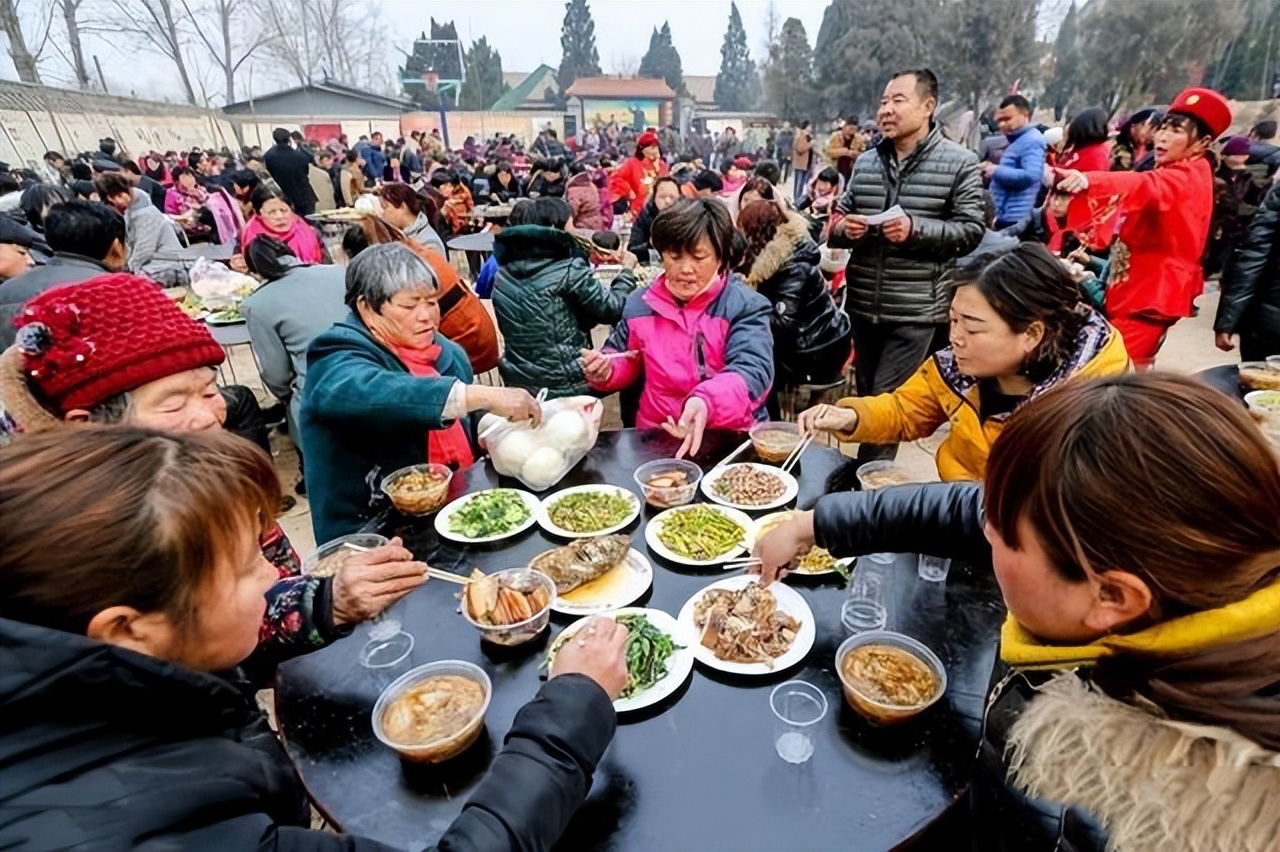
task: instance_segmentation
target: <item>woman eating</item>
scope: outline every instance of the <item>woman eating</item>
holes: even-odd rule
[[[495,204],[510,204],[523,196],[524,192],[523,184],[514,173],[510,162],[503,160],[498,162],[495,172],[489,182],[489,200]]]
[[[1079,289],[1060,262],[1038,243],[1023,243],[1006,253],[984,256],[950,274],[954,291],[950,311],[950,346],[936,353],[896,391],[871,397],[847,397],[832,405],[818,405],[797,418],[802,432],[831,432],[844,442],[881,443],[908,441],[930,436],[949,420],[952,428],[935,455],[939,474],[943,480],[982,480],[992,443],[1018,408],[1031,399],[1071,379],[1110,375],[1127,371],[1129,364],[1121,337],[1100,314],[1082,302]]]
[[[377,482],[381,476],[415,463],[436,462],[457,469],[468,467],[474,460],[470,436],[464,422],[472,411],[487,410],[514,421],[540,421],[540,408],[526,390],[472,385],[473,372],[464,349],[437,332],[441,321],[441,286],[431,267],[406,245],[370,245],[350,262],[346,272],[347,317],[315,340],[309,351],[300,425],[305,458],[305,477],[317,542],[356,531],[371,516],[369,480]]]
[[[1280,833],[1280,473],[1274,452],[1239,403],[1190,377],[1140,373],[1069,384],[1030,402],[1010,423],[993,446],[984,489],[976,484],[909,485],[821,497],[815,508],[776,528],[755,547],[767,583],[814,543],[841,557],[874,552],[917,551],[992,568],[1009,612],[999,641],[1001,661],[986,708],[975,798],[975,849],[1272,850]]]
[[[784,212],[774,201],[756,200],[747,204],[738,215],[738,227],[747,239],[747,252],[737,268],[746,276],[746,284],[768,299],[773,308],[770,319],[774,342],[776,386],[770,397],[770,416],[779,417],[778,385],[828,384],[836,381],[844,372],[852,351],[850,319],[836,305],[819,268],[820,251],[809,235],[809,224],[801,214]]]
[[[440,332],[465,350],[475,374],[485,373],[497,367],[500,355],[497,330],[493,319],[479,299],[467,286],[444,255],[409,239],[405,234],[378,217],[370,215],[362,218],[345,233],[342,248],[350,261],[371,245],[394,243],[405,245],[429,266],[439,284]]]
[[[1190,88],[1177,95],[1154,135],[1154,168],[1148,171],[1118,172],[1060,172],[1056,188],[1077,195],[1068,214],[1072,229],[1079,231],[1077,220],[1094,220],[1103,211],[1119,208],[1118,240],[1112,247],[1105,302],[1107,316],[1123,336],[1130,356],[1139,369],[1150,369],[1170,327],[1179,319],[1193,314],[1195,298],[1201,294],[1204,284],[1202,262],[1213,210],[1214,172],[1206,156],[1213,141],[1231,125],[1231,108],[1223,96],[1209,89]]]
[[[745,431],[766,418],[766,401],[774,381],[773,342],[769,324],[770,302],[729,272],[733,264],[734,228],[727,208],[716,199],[680,200],[656,217],[651,244],[662,256],[663,271],[649,287],[629,295],[623,314],[601,351],[582,350],[584,377],[597,392],[615,392],[643,380],[636,423],[641,428],[662,428],[682,441],[676,457],[698,454],[705,428]]]
[[[636,288],[635,257],[628,252],[623,257],[624,268],[606,288],[595,280],[585,247],[567,230],[573,223],[570,206],[563,198],[536,198],[532,214],[522,225],[504,228],[494,239],[494,255],[499,266],[492,292],[493,307],[505,345],[499,367],[504,385],[524,388],[535,394],[545,387],[550,398],[587,394],[589,387],[577,354],[591,343],[590,330],[599,324],[612,325],[621,319],[628,295]]]
[[[305,220],[296,214],[281,191],[260,184],[252,193],[251,201],[254,215],[246,225],[241,236],[242,250],[257,237],[264,234],[287,244],[299,261],[308,264],[319,264],[325,262],[324,250],[315,229]]]
[[[389,852],[393,848],[365,838],[312,829],[308,797],[287,753],[255,699],[255,690],[268,684],[235,668],[255,650],[275,570],[262,558],[256,543],[281,496],[271,459],[247,442],[223,432],[175,435],[128,427],[91,427],[24,437],[0,454],[0,703],[4,709],[0,848],[291,850],[298,852]],[[504,746],[452,825],[422,825],[440,850],[550,849],[590,789],[594,770],[613,736],[617,721],[611,704],[629,681],[624,652],[627,630],[609,619],[597,619],[564,647],[533,702],[517,713]]]
[[[189,169],[181,167],[175,170],[173,185],[167,190],[164,211],[168,215],[193,219],[197,219],[208,201],[208,192],[198,184],[195,174]]]
[[[681,198],[681,190],[674,178],[667,176],[656,178],[649,198],[632,225],[627,248],[645,263],[649,262],[651,246],[651,232],[653,223],[658,214],[669,207]]]
[[[639,215],[658,179],[669,174],[669,168],[662,158],[658,135],[653,130],[647,130],[637,139],[633,155],[614,172],[610,179],[609,187],[612,197],[618,202],[625,202],[625,209],[629,210],[633,218]]]
[[[432,227],[426,212],[424,199],[409,185],[401,183],[387,184],[379,190],[382,206],[382,218],[388,224],[402,231],[407,238],[424,247],[435,251],[444,258],[448,256],[443,242],[439,235]]]

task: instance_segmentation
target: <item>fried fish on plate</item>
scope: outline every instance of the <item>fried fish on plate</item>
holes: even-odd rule
[[[601,576],[619,565],[625,560],[630,548],[630,538],[624,534],[579,539],[565,546],[553,549],[534,558],[528,567],[549,576],[556,585],[557,593],[563,595]]]

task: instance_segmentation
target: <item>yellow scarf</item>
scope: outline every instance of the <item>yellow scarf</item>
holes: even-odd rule
[[[1119,653],[1159,657],[1180,657],[1280,632],[1280,582],[1253,593],[1244,599],[1222,607],[1176,618],[1130,634],[1109,634],[1089,644],[1076,646],[1044,644],[1008,615],[1001,631],[1001,656],[1004,662],[1016,668],[1059,669],[1096,663],[1100,658]]]

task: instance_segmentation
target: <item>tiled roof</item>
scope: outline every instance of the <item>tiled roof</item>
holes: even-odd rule
[[[566,93],[569,97],[674,99],[675,94],[664,80],[634,77],[604,77],[581,78],[576,80]]]

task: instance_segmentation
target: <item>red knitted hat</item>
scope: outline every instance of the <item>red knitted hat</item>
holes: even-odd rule
[[[1228,101],[1216,91],[1205,88],[1193,87],[1182,91],[1170,105],[1169,112],[1190,115],[1200,120],[1211,132],[1215,138],[1224,134],[1231,125],[1232,113]]]
[[[646,130],[637,140],[637,150],[641,150],[648,147],[661,145],[659,139],[655,131],[651,130]]]
[[[18,328],[17,345],[23,353],[27,378],[47,400],[63,411],[91,408],[116,395],[163,378],[203,366],[215,367],[223,362],[226,354],[203,325],[190,318],[151,280],[122,273],[104,275],[80,283],[55,287],[31,299],[13,321]]]

